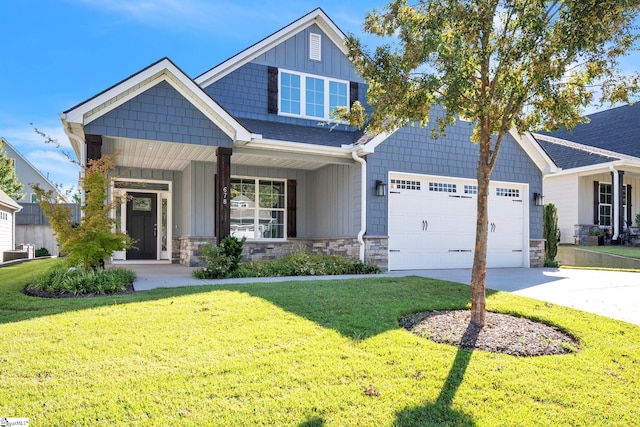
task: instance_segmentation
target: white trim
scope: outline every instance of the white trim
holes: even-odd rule
[[[528,156],[536,165],[543,174],[556,173],[561,170],[550,157],[542,148],[530,132],[525,132],[523,136],[513,127],[509,132],[509,133],[525,152]]]
[[[62,124],[73,123],[78,123],[85,125],[123,104],[139,94],[163,81],[167,82],[229,136],[232,140],[247,141],[251,140],[251,134],[234,118],[170,61],[166,58],[116,85],[97,96],[83,103],[66,113],[61,114]]]
[[[345,107],[350,108],[349,103],[349,92],[350,82],[345,80],[332,78],[329,77],[284,69],[278,69],[278,115],[287,117],[291,117],[315,120],[333,120],[330,114],[331,110],[330,101],[330,83],[333,82],[344,85],[346,90],[346,103]],[[300,114],[282,112],[282,107],[281,103],[282,95],[282,73],[299,76],[300,80],[300,86],[299,90],[300,100]],[[306,115],[306,79],[311,78],[323,81],[323,117]]]
[[[204,88],[253,60],[262,54],[296,34],[314,24],[318,25],[328,38],[346,55],[348,51],[344,43],[346,36],[331,20],[320,7],[257,43],[225,61],[199,76],[195,78],[195,83]]]
[[[156,224],[162,224],[162,200],[167,199],[167,250],[162,252],[162,229],[157,233],[156,240],[156,260],[126,260],[126,251],[115,251],[110,261],[142,263],[146,262],[153,263],[169,261],[167,262],[172,263],[173,237],[173,182],[169,180],[161,180],[138,178],[112,178],[110,184],[110,199],[113,200],[115,193],[128,194],[133,192],[152,193],[157,194],[156,201]],[[142,189],[128,188],[115,188],[116,182],[136,182],[160,184],[167,184],[167,190]],[[121,230],[127,234],[126,211],[127,199],[123,198],[122,202],[109,213],[115,219],[116,214],[115,209],[121,209]]]
[[[233,185],[233,179],[248,180],[253,180],[255,184],[255,194],[254,207],[245,209],[252,209],[258,214],[254,218],[254,237],[255,233],[256,219],[258,222],[258,227],[260,218],[259,212],[262,211],[274,210],[279,212],[283,212],[283,237],[269,238],[251,238],[247,237],[247,241],[256,242],[284,242],[288,240],[288,232],[287,228],[288,218],[288,209],[287,202],[288,198],[287,189],[287,178],[278,178],[238,175],[231,175],[231,185]],[[270,181],[283,182],[284,208],[261,208],[259,205],[259,183],[261,180]],[[230,210],[233,209],[230,204]],[[234,235],[232,231],[230,235]]]

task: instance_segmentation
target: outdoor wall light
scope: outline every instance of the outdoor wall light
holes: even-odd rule
[[[386,196],[387,194],[387,184],[380,180],[377,180],[376,183],[376,195],[382,197]]]
[[[544,196],[540,193],[534,192],[533,194],[534,202],[535,206],[543,206],[543,198]]]

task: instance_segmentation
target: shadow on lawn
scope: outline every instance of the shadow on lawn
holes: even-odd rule
[[[426,404],[423,406],[408,408],[397,413],[397,417],[394,425],[403,427],[424,426],[446,426],[450,425],[465,426],[475,426],[476,424],[469,415],[457,410],[452,409],[452,403],[456,393],[462,382],[473,352],[472,350],[466,350],[459,347],[457,353],[445,382],[439,395],[435,402]],[[473,347],[477,340],[480,329],[470,323],[467,328],[462,338],[462,342],[470,342]]]

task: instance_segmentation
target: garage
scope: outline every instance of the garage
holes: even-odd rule
[[[476,180],[412,174],[390,173],[389,190],[389,226],[389,270],[472,268],[473,263],[477,201],[477,185]],[[489,210],[489,234],[487,264],[488,268],[511,267],[528,267],[528,207],[527,200],[528,188],[526,184],[493,182],[490,187]]]

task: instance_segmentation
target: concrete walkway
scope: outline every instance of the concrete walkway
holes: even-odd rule
[[[590,312],[640,325],[640,273],[567,269],[531,268],[515,268],[511,269],[487,269],[487,288],[504,291]],[[369,277],[401,277],[414,275],[470,284],[471,269],[399,271],[370,276],[318,276],[208,280],[195,279],[191,276],[192,268],[179,265],[161,264],[128,264],[122,266],[134,270],[138,276],[133,286],[137,292],[156,288],[215,284],[219,285],[263,282],[268,283],[288,281],[323,280],[338,280]]]

